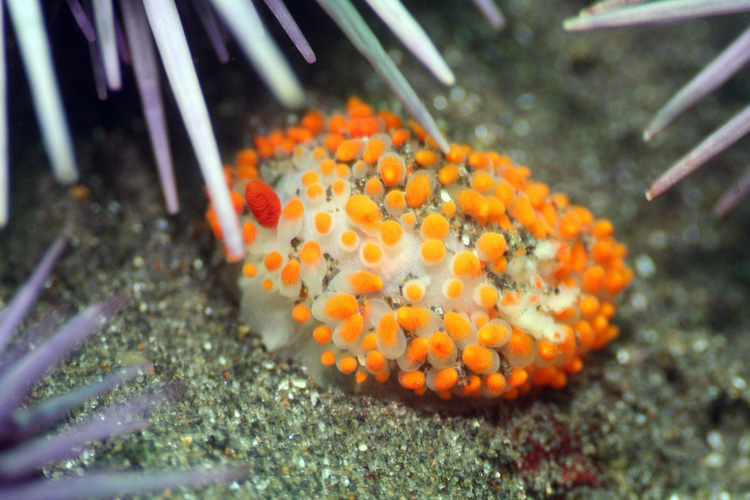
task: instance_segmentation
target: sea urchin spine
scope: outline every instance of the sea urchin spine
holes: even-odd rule
[[[70,410],[149,369],[149,362],[136,363],[97,382],[30,406],[24,406],[24,401],[37,381],[51,368],[62,361],[84,340],[91,337],[124,302],[124,297],[116,297],[105,303],[95,304],[73,318],[57,331],[54,327],[55,321],[42,321],[39,327],[23,334],[19,342],[9,350],[11,337],[36,300],[40,290],[65,247],[65,239],[59,238],[50,248],[32,275],[9,305],[0,312],[0,443],[0,497],[4,500],[57,500],[110,497],[125,494],[156,492],[179,486],[197,486],[212,482],[236,479],[245,473],[241,468],[222,467],[171,472],[96,472],[79,477],[50,480],[39,477],[40,468],[45,464],[79,455],[81,447],[88,442],[143,429],[148,426],[147,416],[169,398],[168,390],[162,389],[121,402],[70,426],[54,437],[43,433],[47,428],[62,421]]]

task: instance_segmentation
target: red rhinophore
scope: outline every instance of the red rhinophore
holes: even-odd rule
[[[249,209],[259,224],[266,228],[275,228],[281,215],[281,203],[278,196],[269,185],[261,181],[255,180],[248,183],[245,192],[245,200]]]

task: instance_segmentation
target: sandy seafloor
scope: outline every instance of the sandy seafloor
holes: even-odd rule
[[[618,238],[628,244],[637,279],[622,299],[616,322],[623,330],[619,339],[587,359],[586,367],[564,390],[538,393],[520,401],[469,414],[426,413],[406,404],[319,386],[297,362],[268,353],[254,336],[241,337],[236,304],[219,280],[211,259],[213,243],[202,217],[206,202],[195,162],[171,98],[167,99],[180,186],[182,213],[168,217],[161,198],[132,80],[126,79],[129,90],[99,105],[86,69],[87,47],[70,27],[52,30],[58,44],[74,36],[78,55],[57,47],[55,56],[73,64],[59,63],[84,184],[92,190],[89,198],[78,202],[52,181],[33,121],[17,58],[11,58],[13,192],[11,225],[0,234],[0,304],[6,302],[68,218],[75,222],[75,238],[40,299],[34,315],[62,308],[78,309],[116,293],[128,293],[132,299],[108,326],[34,391],[33,398],[50,396],[95,379],[139,354],[155,363],[153,373],[121,388],[71,416],[76,420],[126,395],[178,379],[186,387],[184,398],[154,415],[150,429],[125,439],[109,439],[81,457],[46,468],[48,476],[76,475],[100,468],[164,469],[191,465],[246,464],[246,480],[195,491],[171,491],[171,498],[581,498],[721,499],[750,498],[750,310],[747,306],[750,283],[750,200],[723,221],[712,217],[711,206],[750,163],[750,143],[747,138],[657,201],[648,203],[642,193],[659,172],[748,102],[747,70],[695,108],[648,146],[639,139],[642,128],[662,103],[748,23],[746,15],[695,21],[672,26],[566,35],[560,22],[585,4],[576,0],[500,1],[510,23],[496,35],[468,1],[408,2],[445,54],[460,82],[452,89],[441,87],[373,18],[367,17],[451,139],[505,152],[532,168],[534,176],[616,223]],[[199,29],[189,30],[223,158],[228,162],[260,126],[283,126],[285,115],[259,83],[235,47],[235,60],[223,67],[214,60]],[[380,107],[396,103],[383,83],[315,7],[308,8],[301,19],[320,61],[309,69],[285,42],[284,48],[310,91],[310,101],[329,110],[354,93]]]

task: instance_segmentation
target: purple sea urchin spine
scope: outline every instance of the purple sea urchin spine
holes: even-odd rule
[[[72,352],[83,340],[94,334],[112,312],[122,303],[122,299],[115,299],[108,304],[95,304],[68,322],[54,337],[25,356],[0,377],[0,384],[3,388],[0,398],[0,418],[6,417],[11,410],[15,408],[20,400],[30,388],[46,371]]]
[[[41,288],[41,287],[65,248],[67,241],[63,238],[58,238],[47,251],[42,260],[26,283],[7,308],[0,312],[0,352],[2,352],[9,341],[11,336],[35,301]]]
[[[105,378],[101,381],[24,408],[22,404],[27,394],[48,369],[59,363],[85,339],[93,335],[124,302],[124,297],[116,296],[107,302],[93,305],[72,319],[51,335],[56,321],[43,322],[43,326],[24,335],[17,346],[9,352],[4,352],[12,335],[33,304],[42,286],[65,247],[65,237],[54,242],[32,275],[7,308],[0,312],[0,442],[0,499],[64,499],[101,498],[126,494],[154,492],[178,486],[197,486],[209,482],[236,479],[245,473],[240,467],[222,467],[162,473],[102,473],[50,481],[36,478],[43,464],[77,456],[84,445],[92,441],[143,429],[149,425],[148,415],[173,396],[169,386],[123,401],[70,426],[58,435],[52,436],[43,433],[44,429],[60,422],[69,410],[125,381],[132,379],[150,368],[150,363],[139,362]]]
[[[229,250],[240,258],[243,250],[237,219],[232,211],[218,156],[215,138],[179,16],[173,0],[144,1],[148,22],[143,21],[141,2],[120,0],[120,9],[126,27],[120,24],[112,0],[97,0],[82,6],[78,0],[67,0],[71,12],[89,44],[96,89],[100,99],[106,99],[107,89],[116,90],[121,87],[122,77],[118,55],[124,62],[129,63],[128,48],[133,52],[133,64],[168,212],[175,213],[180,210],[154,60],[148,39],[153,35],[173,92],[218,216]],[[18,40],[46,150],[58,181],[69,184],[79,178],[72,143],[54,70],[40,1],[8,0],[7,4]],[[289,64],[265,28],[251,1],[193,0],[195,9],[221,61],[229,60],[221,26],[214,15],[216,11],[271,92],[285,107],[300,107],[305,99],[303,90]],[[320,0],[321,5],[383,78],[413,116],[435,139],[443,150],[447,152],[447,145],[430,114],[349,0]],[[398,0],[370,0],[371,5],[417,57],[444,83],[451,84],[455,81],[453,73],[414,19]],[[7,106],[0,106],[0,209],[0,228],[6,224],[8,218],[9,172],[7,148]],[[281,0],[265,1],[308,63],[315,61],[313,50]],[[493,0],[474,0],[496,30],[503,25],[504,20]],[[0,45],[0,96],[4,95],[4,47]]]
[[[168,136],[164,106],[160,94],[161,90],[159,80],[157,61],[142,2],[131,0],[121,0],[121,9],[124,25],[129,47],[132,53],[132,63],[147,125],[162,187],[162,191],[166,202],[168,211],[173,214],[179,212],[179,203],[173,166],[171,151],[168,145]]]
[[[27,500],[31,498],[38,500],[70,500],[104,498],[126,494],[136,494],[155,493],[178,486],[185,487],[198,487],[217,482],[227,482],[240,479],[246,474],[243,470],[236,467],[223,466],[211,468],[193,469],[182,471],[135,472],[99,472],[86,475],[82,477],[68,478],[51,481],[40,480],[23,483],[0,490],[3,500]]]
[[[582,11],[578,17],[567,19],[563,24],[567,31],[580,31],[682,21],[689,19],[750,11],[750,0],[665,0],[645,3],[639,0],[606,0]],[[750,60],[747,49],[750,45],[750,29],[746,31],[687,84],[659,111],[643,132],[643,141],[648,141],[672,123],[678,116],[724,83]],[[739,113],[674,164],[653,183],[644,194],[649,201],[662,194],[717,155],[731,146],[750,131],[750,106]],[[724,195],[713,210],[716,215],[726,215],[748,191],[747,180],[744,176],[740,186],[733,188]]]

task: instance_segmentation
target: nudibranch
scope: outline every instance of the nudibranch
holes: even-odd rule
[[[612,323],[618,295],[631,283],[633,272],[625,263],[627,248],[613,237],[613,225],[531,178],[529,169],[496,152],[475,151],[466,145],[452,144],[448,153],[441,152],[420,126],[387,111],[374,112],[370,105],[352,97],[344,114],[325,115],[311,110],[293,126],[255,138],[255,148],[241,151],[225,173],[242,225],[247,254],[240,266],[241,318],[271,351],[291,346],[300,357],[315,349],[314,363],[350,376],[358,385],[371,378],[382,384],[390,379],[419,396],[431,391],[440,397],[513,398],[537,386],[564,387],[570,375],[581,370],[585,353],[601,348],[619,335],[618,327]],[[221,233],[214,210],[210,206],[206,218],[219,240]]]

